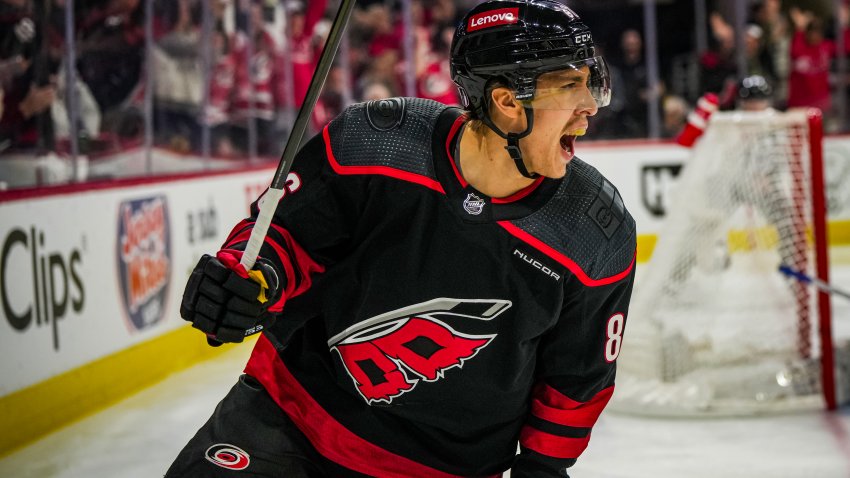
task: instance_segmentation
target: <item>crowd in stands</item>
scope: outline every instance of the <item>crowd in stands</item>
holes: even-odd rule
[[[146,95],[151,95],[155,146],[195,155],[205,150],[213,156],[242,157],[251,152],[261,156],[277,156],[305,94],[339,0],[152,0],[78,0],[73,3],[73,32],[66,32],[66,0],[0,0],[0,157],[49,151],[68,152],[70,134],[75,131],[80,154],[98,154],[140,145],[144,137]],[[331,71],[310,123],[313,133],[351,102],[401,95],[414,95],[452,104],[460,103],[447,64],[452,34],[459,18],[475,0],[410,0],[408,12],[399,1],[359,1],[347,29],[347,43]],[[740,78],[734,29],[721,12],[709,10],[709,50],[687,55],[698,85],[685,90],[673,71],[661,71],[661,82],[650,89],[641,29],[631,27],[600,43],[611,69],[615,92],[613,102],[592,121],[592,139],[646,138],[648,100],[660,98],[661,137],[675,138],[697,98],[705,92],[716,92],[725,108],[733,107],[735,86]],[[841,31],[835,31],[835,17],[819,16],[786,0],[753,0],[745,32],[747,75],[761,75],[772,84],[777,108],[812,106],[821,108],[837,127],[850,127],[845,119],[837,118],[832,93],[848,84],[834,84],[838,51],[850,52],[847,0],[836,14]],[[74,88],[69,88],[66,62],[72,49]],[[405,28],[404,13],[412,20],[412,33]],[[67,105],[74,104],[74,115],[68,114]],[[144,22],[149,8],[153,22]]]

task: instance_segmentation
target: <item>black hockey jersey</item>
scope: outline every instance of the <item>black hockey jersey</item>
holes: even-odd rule
[[[351,106],[304,146],[296,160],[260,255],[274,262],[285,278],[285,296],[270,309],[283,312],[259,340],[245,371],[257,379],[325,457],[362,474],[379,477],[496,476],[510,467],[514,478],[553,476],[573,463],[588,444],[591,428],[614,391],[615,362],[621,346],[634,275],[636,238],[634,222],[613,185],[587,164],[574,157],[563,179],[538,178],[531,186],[508,198],[491,198],[474,189],[459,175],[454,156],[460,128],[467,119],[461,111],[428,100],[396,98]],[[242,249],[250,234],[253,217],[236,226],[224,246]]]

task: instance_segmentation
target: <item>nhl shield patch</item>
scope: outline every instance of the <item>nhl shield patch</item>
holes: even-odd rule
[[[466,212],[471,215],[480,215],[484,209],[485,203],[483,199],[472,193],[469,193],[463,203],[463,207]]]

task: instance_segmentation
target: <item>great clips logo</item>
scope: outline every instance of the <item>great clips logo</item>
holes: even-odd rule
[[[377,402],[391,403],[394,398],[413,390],[420,381],[433,382],[442,379],[446,371],[456,367],[461,368],[465,362],[472,359],[495,338],[497,334],[477,335],[460,332],[447,324],[447,320],[469,319],[489,321],[511,306],[511,302],[504,300],[469,300],[441,298],[398,309],[366,320],[331,338],[328,345],[339,355],[344,366],[361,396],[370,405]]]
[[[84,235],[78,241],[71,237],[58,238],[56,234],[47,235],[45,231],[33,226],[28,229],[14,228],[4,237],[0,251],[0,301],[2,305],[2,314],[13,329],[19,332],[26,332],[33,323],[38,327],[51,326],[54,351],[60,349],[59,322],[74,316],[80,316],[85,309],[86,290],[82,271],[86,240]]]
[[[483,12],[470,17],[467,28],[468,32],[501,25],[514,24],[519,21],[519,8],[507,8]]]
[[[139,331],[160,321],[163,316],[171,265],[170,235],[166,199],[161,196],[123,202],[119,207],[118,238],[117,254],[119,277],[125,309],[133,327]]]

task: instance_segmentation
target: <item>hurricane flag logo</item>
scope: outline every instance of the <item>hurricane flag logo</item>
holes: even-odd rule
[[[346,371],[353,381],[358,392],[369,405],[378,402],[391,403],[394,398],[411,391],[421,382],[434,382],[443,378],[446,371],[455,367],[460,368],[494,340],[497,334],[476,335],[459,332],[445,322],[452,318],[468,318],[485,321],[489,321],[511,306],[511,302],[504,300],[471,300],[440,298],[399,309],[365,320],[335,336],[329,341],[330,349],[338,354]]]

